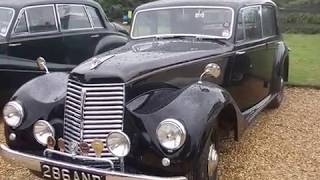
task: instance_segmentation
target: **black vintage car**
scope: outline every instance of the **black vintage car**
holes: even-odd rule
[[[11,97],[20,86],[34,77],[43,73],[37,69],[35,62],[36,58],[43,57],[48,61],[48,67],[53,71],[69,71],[77,65],[89,58],[106,51],[124,45],[127,41],[127,36],[119,31],[124,32],[113,24],[108,21],[100,5],[92,0],[0,0],[0,55],[0,86],[0,100],[4,98]]]
[[[283,99],[284,83],[288,78],[289,52],[279,31],[277,19],[277,6],[271,0],[200,0],[196,1],[188,0],[161,0],[138,7],[135,12],[131,34],[131,39],[125,46],[90,59],[77,67],[70,73],[51,73],[37,78],[27,83],[15,93],[11,100],[4,108],[5,130],[7,145],[1,145],[1,157],[40,173],[44,178],[53,179],[146,179],[155,180],[216,179],[220,138],[233,132],[236,141],[261,110],[268,108],[277,108]]]

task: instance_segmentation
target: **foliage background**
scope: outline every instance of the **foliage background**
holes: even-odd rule
[[[280,8],[280,20],[281,28],[283,32],[312,34],[320,33],[320,0],[274,0]],[[134,10],[138,6],[144,3],[150,2],[154,0],[96,0],[101,4],[108,16],[112,20],[121,20],[124,14],[125,16],[129,10]]]

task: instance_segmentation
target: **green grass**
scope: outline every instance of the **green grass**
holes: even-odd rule
[[[320,86],[320,34],[313,35],[295,34],[284,34],[284,38],[289,47],[292,51],[290,53],[290,65],[289,80],[289,84],[301,85]]]

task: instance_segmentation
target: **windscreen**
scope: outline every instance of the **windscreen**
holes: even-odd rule
[[[200,8],[196,7],[180,7],[178,8],[157,9],[145,10],[141,11],[136,14],[131,35],[133,39],[134,38],[142,38],[155,36],[168,35],[200,35],[209,36],[217,38],[223,38],[227,39],[231,37],[232,33],[233,17],[233,11],[231,8],[223,7]]]

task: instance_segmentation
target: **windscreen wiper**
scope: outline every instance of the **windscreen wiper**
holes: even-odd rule
[[[201,41],[209,41],[216,42],[223,45],[227,45],[231,44],[226,40],[221,38],[216,38],[201,36],[196,36],[196,38],[195,36],[196,40]]]

